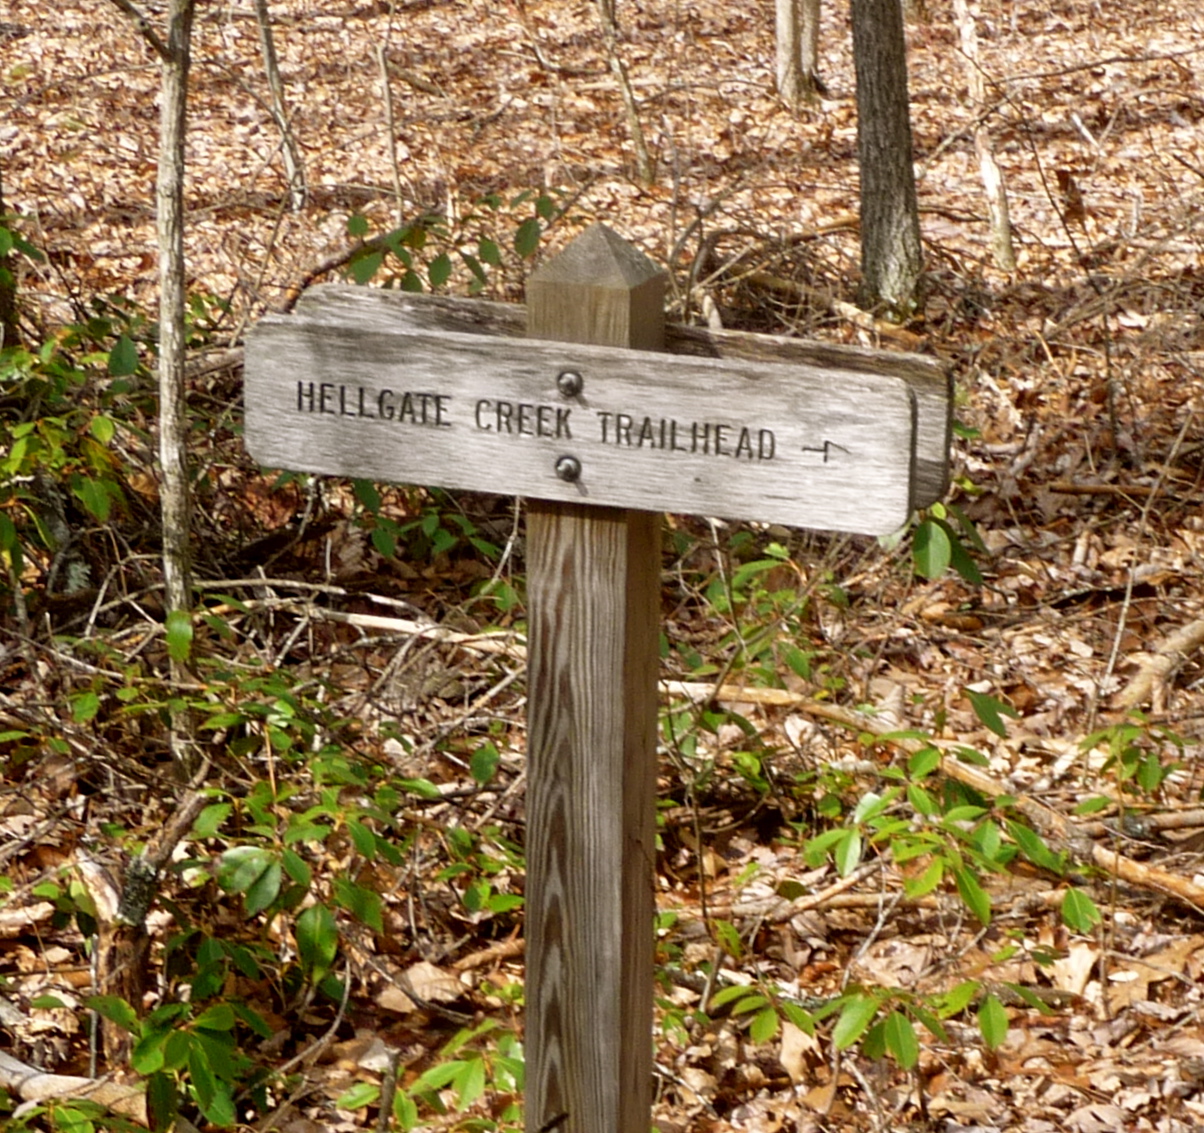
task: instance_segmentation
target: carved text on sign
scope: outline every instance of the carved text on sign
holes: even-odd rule
[[[606,410],[593,410],[592,430],[578,425],[578,439],[592,439],[606,445],[692,455],[723,457],[753,461],[772,461],[777,454],[777,439],[773,429],[716,421],[682,420]],[[303,380],[296,382],[296,406],[297,412],[391,422],[429,428],[455,428],[451,395],[424,391],[373,389],[365,386]],[[572,407],[477,397],[465,425],[480,432],[511,436],[574,441]],[[827,440],[813,448],[804,446],[802,451],[821,452],[826,464],[832,450],[847,451]]]

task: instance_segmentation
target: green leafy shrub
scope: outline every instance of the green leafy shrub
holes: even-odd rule
[[[429,215],[383,233],[372,235],[369,219],[357,214],[348,219],[348,235],[362,243],[347,265],[350,278],[361,285],[374,281],[409,292],[442,289],[460,277],[470,295],[487,294],[502,297],[510,285],[522,280],[519,265],[537,252],[545,227],[561,217],[563,210],[554,194],[525,191],[507,199],[490,193],[452,223],[442,216]]]

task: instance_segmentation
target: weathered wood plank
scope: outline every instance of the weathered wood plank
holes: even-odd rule
[[[927,356],[879,350],[781,336],[668,324],[665,331],[665,350],[672,354],[808,365],[816,368],[896,376],[907,382],[915,394],[917,406],[916,467],[912,507],[925,508],[943,498],[948,489],[953,397],[952,374],[948,367]],[[527,318],[521,305],[403,293],[333,284],[310,289],[297,306],[309,317],[356,322],[371,328],[405,321],[417,327],[522,338]]]
[[[812,528],[885,535],[903,525],[911,512],[915,425],[914,396],[908,382],[893,376],[772,363],[662,355],[587,345],[516,340],[399,325],[370,328],[364,321],[316,320],[300,314],[264,318],[248,336],[245,393],[247,446],[262,465],[321,473],[596,504],[754,519]],[[582,393],[566,396],[556,380],[564,372],[582,375]],[[568,455],[580,463],[577,480],[560,479],[556,462]]]
[[[567,1112],[566,1133],[645,1133],[650,1123],[652,1039],[657,655],[660,515],[555,503],[531,508],[527,521],[530,671],[528,769],[526,927],[527,1130],[533,1133]]]
[[[534,500],[527,509],[529,688],[526,932],[527,1133],[539,1133],[557,1123],[568,1133],[646,1133],[651,1123],[657,688],[660,587],[660,515]],[[528,290],[533,333],[595,339],[611,347],[659,343],[664,324],[647,311],[663,312],[662,276],[607,230],[591,229],[535,278]]]

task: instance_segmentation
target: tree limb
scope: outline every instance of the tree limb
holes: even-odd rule
[[[112,0],[113,4],[130,17],[136,29],[164,62],[170,62],[172,58],[172,51],[168,45],[156,32],[145,15],[129,0]]]

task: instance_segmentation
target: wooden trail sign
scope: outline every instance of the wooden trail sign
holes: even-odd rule
[[[872,354],[877,373],[866,365],[866,353],[826,349],[826,365],[764,360],[791,340],[779,339],[756,360],[747,360],[749,335],[723,359],[471,334],[453,304],[429,305],[407,296],[364,289],[318,289],[296,315],[266,317],[255,329],[247,345],[246,434],[251,454],[265,466],[576,502],[755,519],[820,529],[886,534],[903,526],[912,510],[943,495],[949,422],[948,377],[930,362],[909,357],[897,364],[901,374],[882,372],[892,355]],[[551,299],[566,291],[556,283],[547,289]],[[690,345],[714,346],[697,336]]]
[[[661,509],[683,510],[872,533],[895,530],[917,503],[932,503],[943,492],[949,429],[948,379],[928,362],[889,355],[779,345],[664,326],[662,273],[608,229],[596,225],[531,277],[528,292],[529,341],[514,341],[515,316],[500,305],[424,299],[340,288],[319,288],[292,317],[267,317],[250,334],[246,357],[246,441],[262,464],[306,471],[530,495],[527,523],[529,683],[526,928],[527,1133],[647,1133],[652,1091],[653,917]],[[656,352],[665,344],[692,352],[689,358]]]
[[[669,324],[665,326],[665,352],[675,355],[739,362],[770,363],[790,366],[792,376],[801,369],[883,375],[904,380],[914,393],[918,410],[913,508],[926,507],[943,498],[948,486],[948,455],[951,431],[952,378],[949,370],[930,357],[763,334]],[[522,305],[411,294],[350,285],[327,284],[310,289],[299,300],[296,318],[397,333],[404,326],[416,332],[456,332],[496,338],[525,338],[527,329],[527,312]]]

